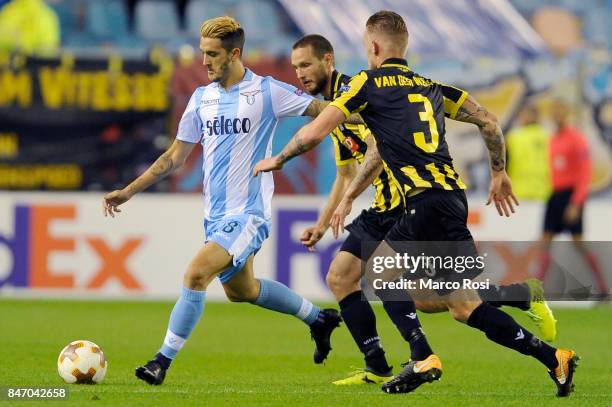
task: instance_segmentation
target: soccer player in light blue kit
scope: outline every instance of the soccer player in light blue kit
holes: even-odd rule
[[[322,363],[330,351],[330,335],[342,320],[335,309],[321,309],[279,282],[255,278],[253,274],[253,257],[269,234],[271,214],[271,202],[274,186],[271,172],[255,178],[251,176],[255,163],[271,156],[272,138],[279,119],[283,117],[304,115],[315,116],[324,108],[324,103],[305,94],[290,85],[277,81],[270,77],[262,77],[243,67],[241,57],[244,41],[244,32],[237,21],[229,17],[219,17],[204,22],[201,28],[200,47],[211,84],[197,88],[191,98],[180,122],[176,139],[148,170],[122,190],[113,191],[105,196],[103,204],[105,216],[121,212],[118,207],[136,194],[180,167],[196,144],[202,144],[204,157],[203,164],[205,244],[193,258],[185,274],[182,294],[174,306],[162,347],[153,359],[136,369],[136,376],[150,384],[161,385],[172,361],[183,346],[203,313],[207,286],[218,275],[229,300],[247,302],[279,312],[294,315],[310,326],[311,335],[316,345],[314,363]]]

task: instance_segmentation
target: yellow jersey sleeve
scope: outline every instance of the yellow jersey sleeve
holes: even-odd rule
[[[363,71],[352,78],[348,85],[346,90],[341,93],[330,105],[337,107],[348,117],[352,113],[356,113],[364,109],[367,104],[367,89],[368,77],[367,72]]]
[[[445,116],[454,119],[458,111],[468,96],[468,92],[462,89],[452,86],[440,83],[442,89],[444,108]]]

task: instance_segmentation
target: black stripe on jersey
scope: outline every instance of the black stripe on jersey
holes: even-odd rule
[[[463,90],[453,87],[454,86],[443,85],[444,87],[443,92],[445,97],[451,100],[452,102],[457,103],[461,98],[465,92]]]
[[[382,195],[384,198],[384,209],[386,210],[390,209],[391,205],[391,201],[392,197],[391,193],[389,176],[388,176],[387,172],[383,169],[380,174],[379,177],[382,183]]]
[[[350,81],[350,77],[346,75],[342,74],[335,70],[332,72],[331,83],[331,100],[335,100],[334,99],[339,96],[338,92],[342,85],[347,83]]]
[[[445,168],[439,168],[443,166],[439,164],[436,164],[436,166],[440,171],[446,178],[446,183],[450,185],[452,189],[462,189],[456,179],[452,177],[447,173]],[[455,177],[457,177],[458,176],[456,170],[455,173]],[[452,168],[454,167],[450,166],[448,166]]]
[[[443,173],[446,183],[454,190],[458,190],[462,189],[459,185],[457,181],[449,175],[443,165],[443,164],[438,163],[434,163],[435,166],[442,175]],[[453,167],[448,166],[451,168]]]

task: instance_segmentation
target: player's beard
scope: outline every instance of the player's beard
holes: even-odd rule
[[[328,82],[328,78],[325,72],[323,71],[322,70],[320,77],[319,75],[316,79],[315,77],[315,86],[313,90],[311,92],[312,95],[317,95],[322,93],[322,92],[325,88]]]
[[[214,72],[217,74],[215,79],[211,80],[214,82],[218,82],[223,83],[228,79],[230,72],[229,66],[230,64],[230,60],[228,59],[224,64],[220,65],[218,69]]]

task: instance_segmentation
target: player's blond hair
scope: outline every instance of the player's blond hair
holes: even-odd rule
[[[207,20],[201,25],[200,32],[202,38],[209,38],[220,39],[225,50],[229,52],[235,48],[239,48],[242,54],[245,38],[244,30],[239,23],[234,18],[227,16],[223,16]]]
[[[392,11],[382,10],[369,17],[366,23],[366,27],[368,31],[380,33],[393,38],[396,44],[405,49],[408,43],[408,36],[409,36],[406,24],[403,18],[398,14]]]

